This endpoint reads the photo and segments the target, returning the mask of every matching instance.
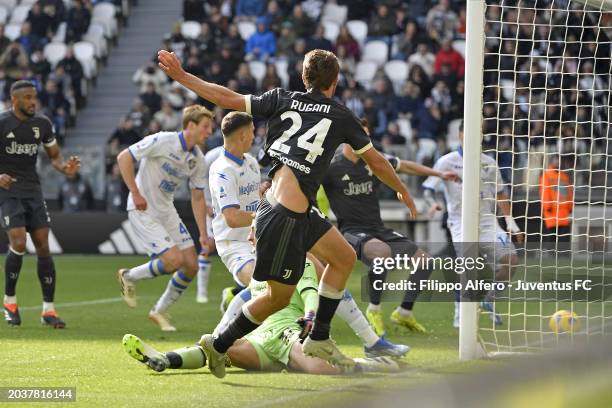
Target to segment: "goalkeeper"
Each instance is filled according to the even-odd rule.
[[[314,374],[338,374],[365,371],[396,371],[400,368],[395,361],[386,357],[355,359],[355,367],[334,366],[319,357],[308,357],[303,353],[301,341],[308,335],[318,305],[316,259],[308,258],[305,264],[304,274],[298,283],[288,306],[267,318],[261,326],[245,337],[237,341],[229,348],[227,353],[232,365],[246,370],[267,371],[277,371],[286,368],[296,371]],[[186,347],[165,353],[159,352],[134,335],[126,334],[123,339],[123,347],[130,356],[158,372],[168,369],[196,369],[206,366],[206,357],[200,345]],[[250,288],[253,296],[266,296],[268,290],[266,282],[259,282],[251,280]]]

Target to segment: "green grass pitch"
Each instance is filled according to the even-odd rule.
[[[67,324],[66,330],[55,330],[41,326],[39,322],[41,295],[33,256],[26,256],[22,270],[17,292],[23,322],[20,328],[10,328],[2,321],[0,327],[0,387],[77,387],[77,402],[66,406],[193,406],[222,407],[307,406],[312,403],[311,397],[317,395],[319,405],[357,397],[363,393],[401,387],[431,378],[492,363],[459,363],[457,356],[458,333],[451,325],[452,303],[419,303],[414,311],[430,332],[424,335],[412,334],[400,329],[394,330],[388,321],[389,340],[411,345],[412,349],[407,358],[407,370],[399,374],[388,374],[330,377],[288,373],[249,373],[233,367],[222,381],[213,377],[206,368],[194,371],[180,370],[158,374],[148,370],[124,353],[121,346],[122,336],[126,333],[136,334],[163,351],[195,343],[203,333],[212,331],[221,316],[218,309],[222,287],[231,285],[231,277],[217,257],[212,258],[213,268],[210,283],[210,303],[203,305],[195,303],[195,281],[171,311],[174,323],[179,330],[175,333],[163,333],[147,319],[147,313],[167,284],[167,277],[140,282],[137,287],[139,306],[130,310],[120,298],[115,273],[119,267],[130,267],[144,262],[144,257],[110,256],[55,256],[58,280],[55,305]],[[363,356],[360,341],[342,321],[336,321],[332,334],[343,350],[354,357]],[[354,272],[349,287],[358,299],[359,292],[359,273]],[[395,305],[384,304],[387,318]]]

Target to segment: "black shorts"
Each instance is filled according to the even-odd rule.
[[[363,255],[363,247],[370,240],[375,238],[386,243],[392,243],[391,247],[392,251],[392,256],[399,254],[405,254],[410,257],[414,255],[419,248],[414,242],[401,234],[391,229],[381,228],[383,229],[371,230],[366,230],[348,229],[343,231],[343,235],[348,242],[355,249],[358,259],[367,264],[370,261]]]
[[[311,209],[305,213],[296,213],[279,204],[272,206],[264,197],[258,207],[256,219],[256,263],[253,278],[258,281],[266,281],[271,280],[290,285],[296,285],[302,276],[305,262],[306,254],[316,243],[332,226],[317,210]]]
[[[28,232],[43,228],[49,228],[50,224],[50,219],[45,202],[41,194],[40,196],[22,198],[12,197],[0,198],[0,226],[5,230],[9,230],[15,228],[25,227]]]

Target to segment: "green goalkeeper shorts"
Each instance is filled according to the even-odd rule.
[[[293,320],[285,319],[275,319],[272,315],[263,324],[250,334],[246,336],[246,340],[256,349],[260,362],[261,371],[278,371],[284,368],[288,365],[291,350],[295,342],[299,340],[299,335],[301,331],[301,327]]]

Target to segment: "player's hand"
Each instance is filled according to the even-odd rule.
[[[399,192],[398,191],[397,196],[400,201],[404,203],[409,210],[409,218],[411,219],[415,219],[417,214],[417,212],[415,204],[408,190],[405,190],[404,194]]]
[[[457,182],[461,181],[461,180],[460,176],[456,173],[451,171],[446,171],[441,173],[441,178],[446,181],[450,181]]]
[[[0,188],[2,188],[8,190],[11,186],[13,183],[17,181],[14,177],[12,177],[7,174],[0,174]]]
[[[147,203],[143,196],[137,191],[132,193],[132,198],[135,206],[137,210],[144,211],[147,209]]]
[[[301,317],[296,320],[296,323],[299,324],[302,329],[299,336],[300,342],[303,342],[309,334],[312,328],[315,314],[314,311],[308,311],[305,316]]]
[[[436,203],[430,206],[427,214],[429,218],[433,218],[436,212],[444,210],[441,204],[437,202]]]
[[[165,50],[159,50],[158,53],[158,66],[171,78],[175,80],[184,74],[185,72],[182,67],[181,63],[178,58],[174,52],[169,52]]]
[[[79,172],[81,164],[80,162],[80,158],[77,156],[71,156],[66,162],[64,166],[64,171],[63,171],[65,175],[71,177],[75,175]]]

